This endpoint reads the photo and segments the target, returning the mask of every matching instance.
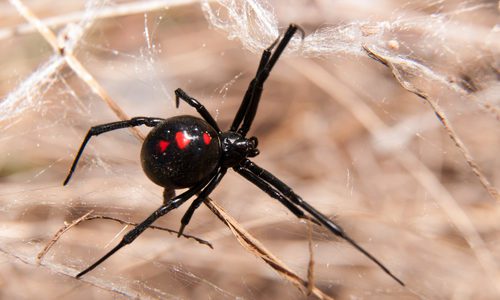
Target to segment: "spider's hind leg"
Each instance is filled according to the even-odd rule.
[[[237,172],[249,181],[265,192],[271,197],[279,201],[286,207],[298,218],[307,219],[313,222],[318,225],[321,225],[317,221],[313,219],[306,215],[302,209],[297,206],[283,195],[282,193],[273,187],[258,176],[248,169],[244,167],[239,167],[234,169]]]
[[[321,213],[304,200],[298,195],[287,185],[271,173],[255,164],[248,159],[245,163],[245,169],[267,184],[272,188],[277,190],[285,197],[295,205],[306,211],[308,213],[317,221],[331,232],[346,241],[377,265],[387,274],[402,286],[405,286],[404,282],[395,275],[380,261],[374,256],[362,247],[355,241],[337,224]],[[266,192],[269,192],[262,188],[260,188]]]
[[[93,264],[75,276],[79,278],[92,270],[98,266],[119,250],[125,246],[131,243],[139,236],[152,224],[159,218],[174,209],[178,207],[188,200],[197,193],[200,192],[207,183],[208,180],[205,180],[176,197],[167,203],[161,206],[156,210],[147,218],[142,222],[123,236],[122,240],[112,249]]]

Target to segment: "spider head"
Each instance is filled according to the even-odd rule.
[[[236,132],[229,131],[222,134],[222,164],[227,167],[231,167],[236,165],[244,159],[248,157],[253,157],[257,156],[261,152],[257,149],[258,143],[258,139],[255,137],[246,138],[240,134]]]
[[[258,140],[257,137],[253,136],[248,139],[248,141],[251,143],[252,147],[249,152],[247,156],[248,157],[253,157],[257,156],[260,152],[257,148],[258,144]]]

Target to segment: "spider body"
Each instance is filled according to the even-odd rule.
[[[180,189],[190,187],[210,176],[216,169],[219,164],[227,168],[234,167],[247,157],[253,157],[259,154],[257,147],[258,142],[256,137],[247,138],[236,132],[230,131],[219,133],[203,119],[188,115],[183,115],[166,119],[154,127],[146,137],[141,149],[141,163],[144,171],[150,180],[163,187],[171,189]]]
[[[169,118],[155,126],[146,137],[141,150],[141,163],[144,171],[150,180],[163,187],[173,189],[177,189],[191,187],[214,172],[218,165],[222,153],[220,138],[216,130],[211,127],[205,120],[192,116],[187,115]]]
[[[177,108],[181,100],[197,110],[202,119],[191,116],[180,116],[167,119],[147,117],[137,117],[127,120],[98,125],[90,128],[74,160],[64,184],[68,183],[73,173],[86,145],[91,137],[114,130],[143,125],[153,128],[144,141],[141,153],[141,162],[146,175],[154,182],[164,188],[164,203],[147,218],[133,229],[128,232],[117,245],[93,264],[78,274],[77,278],[94,269],[121,248],[131,243],[159,218],[196,196],[181,220],[180,236],[196,210],[217,186],[225,175],[228,169],[233,170],[283,205],[298,218],[304,218],[324,227],[332,233],[346,241],[376,264],[386,273],[404,287],[404,283],[388,270],[382,263],[353,240],[341,227],[306,202],[281,180],[249,159],[259,154],[257,147],[258,141],[256,137],[246,137],[254,120],[265,82],[278,59],[298,29],[304,37],[304,33],[298,26],[291,24],[281,39],[279,38],[263,52],[255,77],[251,81],[229,130],[222,133],[217,123],[203,105],[181,89],[174,90]],[[189,188],[175,197],[171,191],[178,188]]]

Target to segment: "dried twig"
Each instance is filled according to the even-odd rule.
[[[55,34],[43,23],[23,4],[18,0],[10,0],[22,16],[28,21],[35,26],[37,30],[52,47],[56,55],[60,55],[64,57],[68,65],[91,89],[95,93],[104,101],[120,120],[126,120],[130,118],[110,96],[106,91],[95,79],[79,61],[73,54],[73,49],[77,44],[77,39],[81,36],[70,36],[66,34],[60,39],[65,44],[60,44]],[[137,138],[144,139],[143,135],[136,126],[129,128]]]
[[[100,219],[103,220],[111,220],[119,223],[123,225],[133,226],[137,226],[139,224],[126,221],[116,218],[107,216],[99,215],[95,215],[91,216],[93,209],[91,211],[76,219],[70,223],[66,223],[62,228],[58,230],[54,236],[39,253],[37,256],[37,263],[40,264],[41,260],[55,243],[60,239],[63,234],[73,227],[79,224],[84,221],[88,221]],[[209,242],[200,238],[191,235],[185,234],[180,235],[188,239],[192,239],[213,249],[213,245]],[[147,228],[154,229],[164,231],[177,235],[179,232],[171,229],[152,225]]]
[[[302,279],[268,250],[255,238],[241,226],[237,222],[236,220],[226,213],[222,207],[221,207],[211,199],[207,198],[204,202],[209,208],[232,232],[239,242],[245,249],[263,260],[279,274],[283,278],[291,282],[305,294],[307,294],[308,286],[308,282]],[[320,299],[332,299],[331,297],[325,294],[316,287],[312,286],[312,294],[313,294]]]
[[[94,19],[99,19],[114,18],[165,9],[175,6],[189,5],[190,4],[200,2],[197,0],[151,0],[147,1],[140,1],[121,3],[113,3],[113,5],[100,7],[93,16]],[[39,21],[47,27],[59,27],[71,23],[75,23],[81,21],[85,16],[84,10],[70,13],[42,19]],[[28,23],[17,25],[13,27],[0,29],[0,40],[9,38],[17,34],[26,34],[34,32],[38,30],[37,26],[34,26],[32,22],[28,22]]]
[[[99,215],[94,215],[92,216],[88,216],[83,219],[86,221],[94,220],[98,219],[107,220],[111,220],[119,223],[123,225],[136,226],[139,224],[135,223],[126,221],[116,218],[107,216]],[[196,241],[201,244],[205,245],[211,248],[212,249],[214,249],[213,245],[209,242],[207,241],[192,235],[182,233],[181,236],[187,239],[192,239]],[[158,230],[165,231],[169,233],[177,235],[179,233],[178,231],[163,227],[151,225],[152,226],[148,226],[148,228]]]
[[[314,282],[314,264],[315,266],[314,257],[314,251],[313,247],[312,234],[313,230],[311,222],[307,222],[308,224],[308,241],[309,255],[309,259],[307,277],[307,294],[310,295],[315,287]]]
[[[42,259],[50,249],[60,238],[66,231],[80,223],[94,211],[92,210],[77,219],[76,219],[70,223],[65,223],[65,224],[62,228],[57,231],[53,237],[38,254],[36,261],[39,265]]]

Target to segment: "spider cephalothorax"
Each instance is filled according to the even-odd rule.
[[[292,24],[288,28],[284,35],[263,52],[255,77],[250,83],[237,113],[229,130],[222,133],[217,123],[203,105],[180,89],[175,90],[177,107],[181,99],[197,110],[203,119],[191,116],[179,116],[166,119],[145,117],[138,117],[128,120],[99,125],[91,128],[83,141],[64,184],[68,183],[75,169],[79,159],[87,143],[91,137],[113,130],[143,125],[153,128],[144,141],[141,153],[141,162],[146,175],[155,183],[165,188],[163,204],[145,220],[125,235],[119,244],[93,264],[76,276],[82,276],[93,269],[121,248],[133,241],[156,220],[170,211],[178,207],[191,198],[197,195],[181,220],[180,235],[192,217],[194,212],[216,187],[230,168],[239,174],[285,206],[298,218],[306,218],[326,228],[352,245],[375,263],[402,286],[403,282],[390,272],[384,265],[347,235],[343,229],[307,203],[288,186],[274,175],[252,162],[249,158],[259,154],[257,137],[246,137],[254,119],[261,96],[263,85],[273,67],[289,42],[298,30],[304,35],[300,28]],[[189,188],[188,190],[170,199],[170,189]]]
[[[222,142],[222,157],[221,164],[225,167],[232,167],[236,166],[246,158],[249,157],[254,157],[259,154],[259,150],[257,149],[258,141],[256,137],[252,137],[248,139],[236,132],[229,131],[221,134]]]

